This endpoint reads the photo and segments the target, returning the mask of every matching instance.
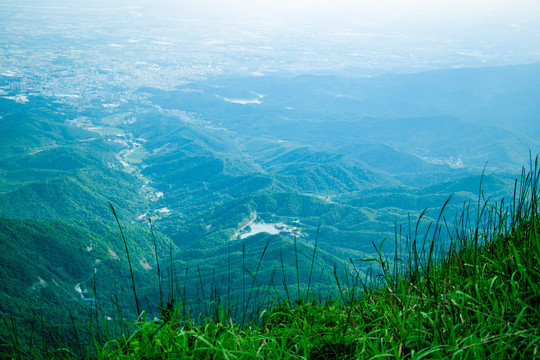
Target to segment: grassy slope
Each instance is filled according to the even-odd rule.
[[[466,209],[454,226],[442,226],[443,220],[432,227],[433,240],[425,247],[418,245],[415,238],[408,240],[410,253],[401,260],[383,255],[371,260],[380,269],[370,278],[350,276],[347,280],[336,278],[339,291],[334,300],[324,302],[306,296],[292,304],[282,300],[260,311],[260,317],[247,324],[236,324],[227,316],[228,310],[217,306],[203,323],[195,323],[184,316],[182,306],[163,308],[161,320],[153,321],[142,314],[132,333],[97,346],[95,358],[160,359],[333,359],[391,357],[412,359],[429,358],[540,358],[540,352],[540,284],[540,243],[538,207],[540,169],[537,162],[530,173],[524,172],[520,183],[516,184],[515,200],[509,208],[502,203],[490,205],[479,202],[476,214]],[[76,358],[78,356],[50,349],[38,351],[31,356],[51,358]],[[452,242],[443,256],[437,242],[442,231],[452,231]],[[27,358],[30,354],[14,351],[13,357]]]
[[[340,286],[340,294],[334,301],[320,302],[303,299],[293,304],[280,302],[261,313],[262,323],[242,326],[235,324],[223,314],[218,313],[204,324],[195,325],[181,317],[179,307],[164,317],[162,323],[141,320],[132,336],[119,341],[111,341],[99,349],[99,358],[120,358],[261,359],[329,359],[386,357],[409,358],[540,358],[540,259],[540,241],[538,211],[538,182],[540,174],[536,163],[534,171],[524,175],[517,187],[515,203],[505,210],[504,204],[478,207],[480,221],[470,222],[468,216],[457,220],[460,226],[452,237],[453,242],[446,256],[437,256],[435,236],[429,250],[420,254],[411,238],[411,261],[392,262],[385,258],[373,259],[381,268],[381,276],[369,283],[358,278],[346,284],[336,278]],[[362,293],[354,292],[354,285],[371,287]],[[447,229],[436,224],[434,234]]]

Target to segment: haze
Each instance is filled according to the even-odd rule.
[[[289,1],[207,0],[203,1],[143,0],[128,1],[124,0],[109,1],[97,0],[92,2],[56,0],[52,1],[7,1],[0,6],[4,12],[0,17],[4,44],[19,46],[24,38],[26,50],[31,53],[56,52],[61,48],[72,49],[71,41],[76,41],[77,49],[92,44],[89,48],[97,51],[96,44],[104,44],[101,55],[109,57],[114,47],[114,56],[125,62],[150,61],[154,58],[166,58],[170,64],[179,62],[184,66],[206,67],[205,75],[220,73],[258,74],[271,72],[300,73],[341,73],[361,75],[412,72],[453,67],[479,67],[540,62],[540,3],[532,0],[504,1],[399,1],[303,0]],[[34,43],[28,33],[44,33],[48,36]]]
[[[491,1],[426,1],[420,0],[406,1],[386,0],[380,1],[324,0],[268,1],[231,0],[227,1],[209,0],[197,2],[161,0],[157,2],[141,1],[145,12],[152,10],[160,17],[178,21],[185,18],[207,21],[206,30],[223,40],[230,36],[239,41],[249,41],[256,37],[260,43],[276,50],[287,48],[290,55],[302,58],[302,52],[312,52],[322,56],[334,57],[339,53],[356,56],[376,53],[383,56],[376,59],[369,55],[372,62],[368,67],[383,67],[391,71],[410,71],[446,67],[495,65],[537,62],[540,58],[540,2],[531,0],[521,0],[510,2],[501,0]],[[340,66],[349,60],[332,60],[328,67]],[[401,65],[396,61],[390,66],[388,58],[402,59],[409,58]],[[410,58],[417,58],[414,65],[409,64]],[[233,35],[227,34],[230,28]],[[297,53],[291,53],[293,47]]]

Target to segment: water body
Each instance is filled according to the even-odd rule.
[[[249,237],[262,232],[272,234],[279,234],[280,230],[276,229],[275,224],[260,223],[256,223],[258,224],[254,224],[250,225],[251,229],[249,232],[245,233],[240,236],[242,240],[243,239]]]
[[[74,287],[75,291],[80,295],[80,300],[85,303],[95,304],[95,299],[91,297],[86,297],[85,295],[89,292],[85,289],[84,291],[81,287],[81,284],[86,282],[90,280],[97,272],[97,268],[94,267],[94,273],[87,279],[81,282],[76,284]]]
[[[224,100],[231,103],[246,105],[244,104],[261,104],[261,101],[258,99],[238,99],[228,98],[224,97],[223,100]]]

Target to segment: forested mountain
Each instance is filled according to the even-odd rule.
[[[416,74],[360,78],[336,76],[222,76],[185,84],[175,89],[139,88],[136,97],[106,107],[99,103],[82,106],[32,94],[24,103],[0,97],[0,224],[2,270],[0,285],[1,312],[23,327],[31,317],[25,306],[40,307],[43,317],[65,331],[72,331],[65,309],[72,309],[76,319],[84,319],[97,303],[104,319],[118,315],[118,303],[125,307],[125,317],[134,313],[127,247],[140,302],[149,312],[168,298],[156,285],[163,283],[167,292],[179,292],[194,309],[206,307],[210,292],[248,308],[247,291],[260,302],[268,298],[269,283],[283,296],[313,282],[312,289],[324,295],[333,290],[333,268],[346,272],[351,260],[372,258],[383,238],[389,250],[409,231],[425,208],[421,229],[437,218],[446,198],[453,196],[443,216],[450,224],[464,204],[482,199],[508,197],[521,166],[539,151],[538,103],[540,68],[539,64],[481,69],[457,69]],[[314,269],[310,268],[314,250],[318,254]],[[124,238],[110,207],[115,209]],[[9,80],[0,75],[0,85]]]

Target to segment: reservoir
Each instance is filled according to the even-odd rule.
[[[260,223],[256,223],[258,224],[253,224],[250,226],[251,230],[241,235],[241,239],[243,239],[256,234],[263,232],[271,234],[279,234],[280,230],[276,229],[275,224]]]

